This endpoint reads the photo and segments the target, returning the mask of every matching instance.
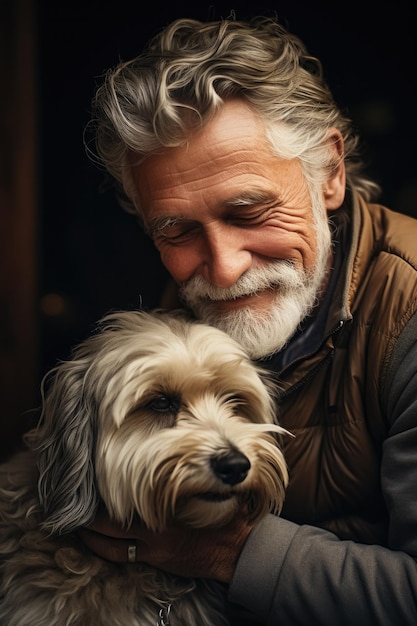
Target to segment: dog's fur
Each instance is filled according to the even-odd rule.
[[[170,624],[180,626],[226,626],[224,586],[219,583],[174,577],[142,564],[115,564],[91,554],[78,538],[77,529],[92,523],[99,506],[105,506],[112,517],[128,526],[138,516],[149,529],[161,531],[172,522],[197,527],[210,526],[219,527],[228,522],[240,506],[246,507],[254,519],[281,508],[288,475],[278,439],[284,430],[275,424],[275,405],[271,382],[265,373],[251,363],[240,346],[219,330],[187,319],[182,312],[113,312],[102,320],[97,332],[79,346],[70,360],[60,363],[47,378],[41,418],[38,427],[26,435],[26,449],[0,467],[0,549],[1,555],[0,626],[155,626],[161,608],[172,605]]]

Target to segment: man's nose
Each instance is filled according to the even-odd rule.
[[[204,278],[214,285],[225,288],[234,285],[244,272],[250,268],[252,264],[252,254],[247,248],[247,238],[245,238],[245,232],[241,229],[226,226],[222,228],[219,227],[206,234],[206,245],[207,247],[203,273]]]

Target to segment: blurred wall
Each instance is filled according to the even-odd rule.
[[[1,86],[0,109],[0,456],[6,455],[17,443],[21,433],[30,418],[30,409],[36,401],[38,375],[37,328],[35,311],[37,286],[37,178],[36,155],[37,146],[35,61],[36,51],[33,4],[31,0],[2,0],[0,7],[0,82]]]

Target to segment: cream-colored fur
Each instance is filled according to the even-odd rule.
[[[90,553],[78,538],[77,529],[92,522],[99,506],[105,506],[114,518],[127,525],[138,517],[151,529],[161,531],[173,521],[189,526],[221,526],[229,521],[243,503],[256,519],[271,511],[280,512],[287,480],[287,469],[278,441],[283,430],[276,424],[273,388],[266,374],[249,361],[241,347],[220,331],[187,318],[182,312],[134,312],[113,313],[102,320],[97,332],[76,349],[71,359],[61,363],[47,376],[40,426],[26,435],[27,449],[0,467],[0,626],[156,626],[161,608],[171,606],[170,621],[171,626],[226,626],[224,588],[220,583],[174,578],[142,564],[113,564]]]

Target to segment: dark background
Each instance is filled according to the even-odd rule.
[[[216,3],[180,2],[166,6],[154,2],[98,1],[75,1],[44,0],[37,3],[36,19],[39,114],[39,142],[38,169],[39,191],[39,371],[41,375],[59,359],[68,356],[71,346],[89,333],[97,319],[109,309],[156,305],[166,277],[150,242],[141,232],[133,217],[124,213],[110,192],[102,190],[103,175],[87,156],[83,143],[83,131],[90,118],[90,104],[95,86],[106,69],[122,59],[128,59],[139,53],[148,37],[176,17],[212,18],[227,17],[233,9],[238,19],[273,12],[307,43],[311,53],[320,57],[324,64],[326,77],[341,107],[348,110],[363,138],[363,148],[369,171],[384,186],[382,201],[398,211],[417,216],[416,141],[416,35],[410,6],[396,2],[367,6],[366,2],[334,3],[293,1]]]

